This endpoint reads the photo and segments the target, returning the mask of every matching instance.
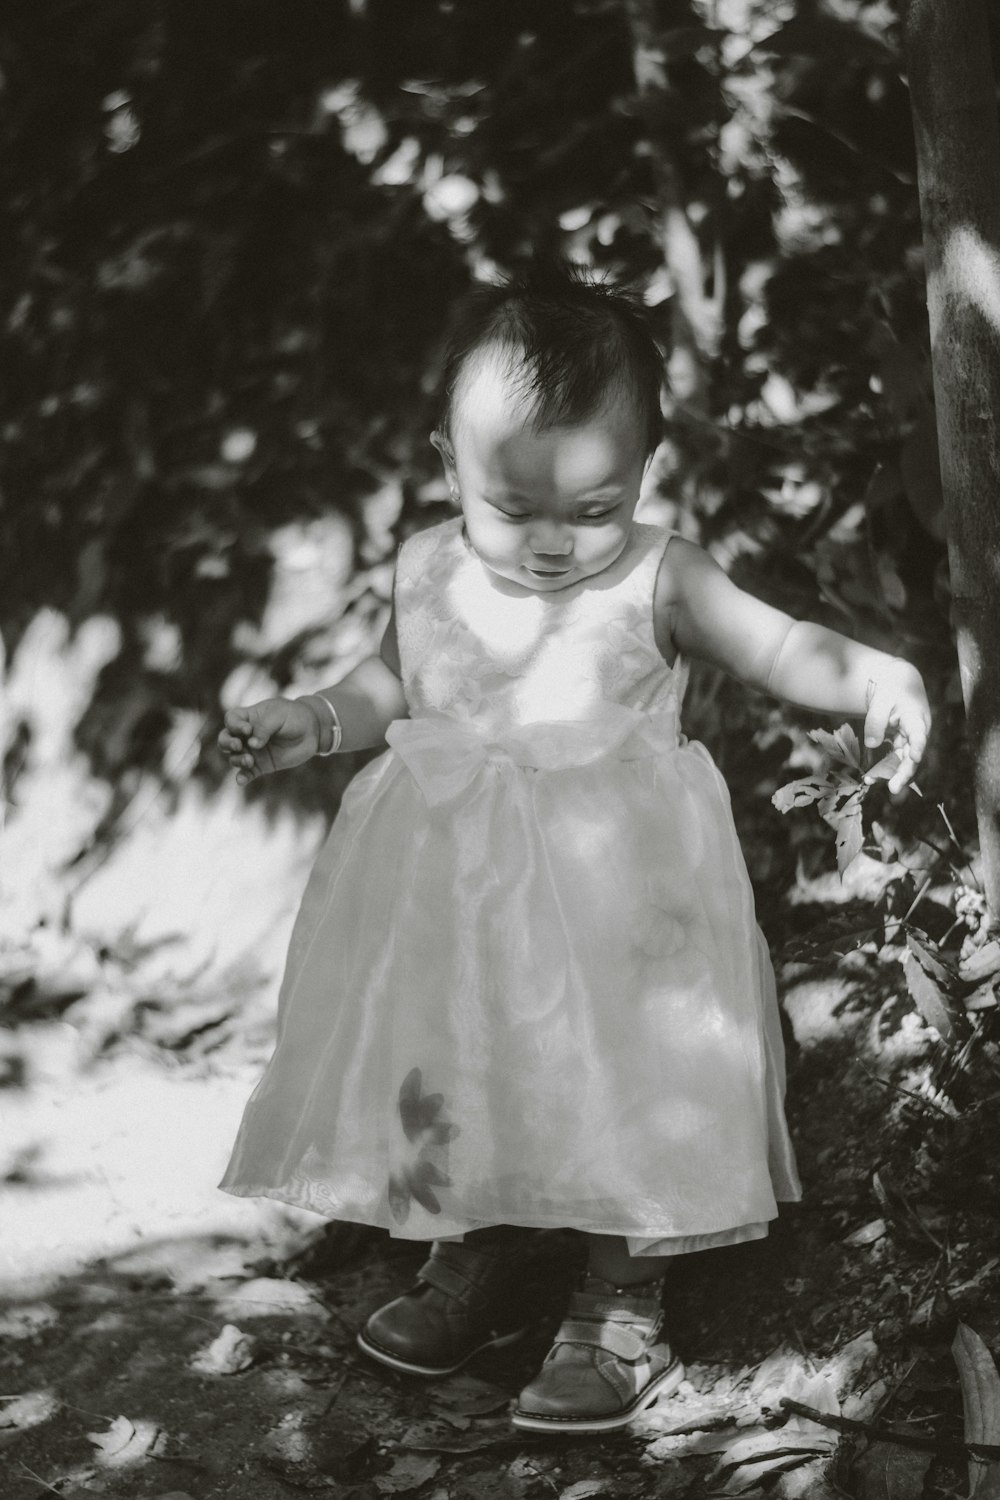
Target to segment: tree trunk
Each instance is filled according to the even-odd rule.
[[[904,8],[903,34],[917,152],[936,409],[958,655],[973,766],[986,895],[994,923],[1000,922],[1000,133],[985,0],[908,0]]]

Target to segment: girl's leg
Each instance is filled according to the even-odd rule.
[[[631,1286],[660,1279],[665,1274],[670,1257],[656,1256],[632,1256],[628,1251],[626,1238],[618,1236],[589,1234],[588,1239],[588,1273],[606,1281],[617,1287]]]

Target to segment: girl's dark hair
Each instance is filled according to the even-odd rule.
[[[664,361],[640,300],[626,288],[592,278],[582,269],[559,261],[535,260],[521,273],[501,283],[480,285],[467,295],[456,310],[445,354],[444,373],[445,426],[453,415],[456,394],[464,371],[477,354],[493,350],[509,360],[510,372],[524,372],[520,382],[523,394],[536,400],[532,421],[535,431],[588,420],[616,393],[635,402],[647,454],[652,453],[661,439],[663,423],[660,400]]]

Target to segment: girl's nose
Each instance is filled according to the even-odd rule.
[[[539,559],[564,557],[572,551],[573,545],[572,535],[557,524],[547,523],[539,523],[533,528],[530,538],[530,547],[533,554]]]

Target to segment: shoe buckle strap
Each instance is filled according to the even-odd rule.
[[[453,1299],[467,1305],[482,1297],[480,1291],[453,1267],[436,1258],[431,1258],[419,1269],[418,1278]]]
[[[662,1321],[662,1308],[654,1304],[646,1311],[641,1311],[634,1307],[630,1308],[615,1303],[584,1303],[583,1298],[578,1298],[571,1306],[571,1316],[573,1311],[585,1318],[597,1321],[604,1321],[652,1329],[659,1327]]]
[[[435,1246],[427,1262],[418,1271],[419,1278],[468,1308],[484,1309],[495,1289],[496,1278],[503,1265],[489,1256],[464,1254],[460,1246]]]
[[[555,1343],[573,1343],[601,1349],[622,1359],[637,1361],[647,1353],[648,1339],[633,1328],[613,1323],[567,1319],[561,1326],[556,1334]]]

